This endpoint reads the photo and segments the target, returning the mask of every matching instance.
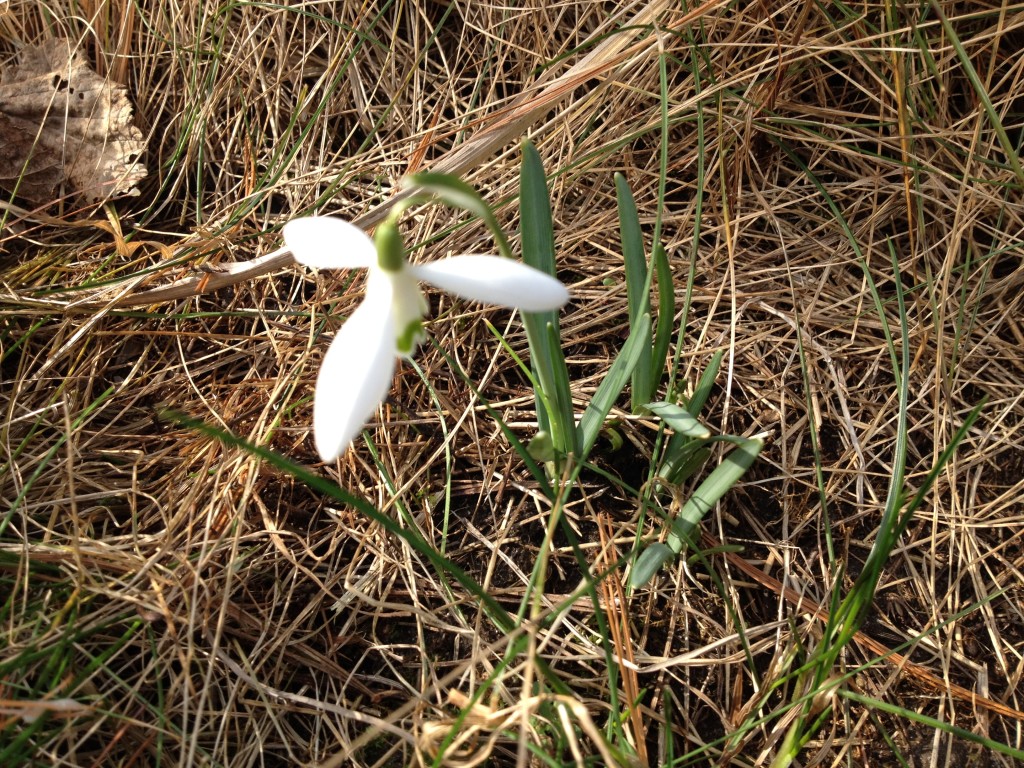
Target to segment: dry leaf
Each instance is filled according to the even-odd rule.
[[[17,64],[0,72],[0,184],[35,204],[54,201],[65,183],[67,192],[78,193],[91,203],[113,197],[139,194],[135,184],[147,175],[145,167],[138,161],[145,147],[141,131],[132,124],[132,110],[124,88],[107,82],[88,67],[79,51],[73,52],[67,39],[53,39],[21,49]]]

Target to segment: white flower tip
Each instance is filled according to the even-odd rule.
[[[318,407],[318,402],[314,409],[313,435],[315,448],[322,462],[327,463],[332,463],[347,452],[362,425],[354,430],[346,430],[347,434],[342,432],[338,423],[324,416],[324,408]],[[320,389],[318,384],[316,396],[317,400],[321,399]]]
[[[537,269],[513,260],[491,255],[463,255],[424,264],[411,268],[418,278],[464,298],[518,309],[529,312],[553,311],[567,303],[570,297],[568,289],[557,279]]]
[[[334,461],[346,451],[386,396],[390,387],[396,365],[394,321],[392,317],[390,281],[375,280],[373,271],[365,299],[339,330],[323,359],[316,384],[314,403],[314,440],[318,453],[325,462]]]
[[[314,441],[318,455],[323,463],[332,463],[341,457],[348,449],[351,446],[352,438],[343,444],[328,442],[323,430],[314,430]]]
[[[523,304],[519,308],[528,311],[546,311],[559,309],[569,302],[571,295],[567,287],[555,278],[539,272],[546,279],[543,290],[538,290],[536,297],[537,309],[531,309]]]
[[[377,258],[375,246],[369,236],[358,227],[340,218],[329,216],[311,216],[292,220],[285,224],[282,233],[286,245],[300,264],[319,269],[362,268],[373,266]]]
[[[350,376],[363,379],[353,386],[337,387],[334,382],[321,376],[317,383],[314,406],[314,443],[321,460],[326,463],[333,462],[346,452],[358,436],[386,395],[394,365],[392,356],[392,363],[372,370],[352,371]]]

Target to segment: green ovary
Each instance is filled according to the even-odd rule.
[[[424,333],[422,320],[417,319],[408,323],[405,328],[399,335],[396,340],[396,348],[399,354],[407,356],[412,355],[419,341],[424,337]]]

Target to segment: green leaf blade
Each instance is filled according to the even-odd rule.
[[[747,439],[742,441],[725,458],[704,480],[685,503],[674,521],[668,543],[675,553],[681,553],[684,547],[691,542],[694,534],[703,518],[714,506],[736,483],[755,461],[763,446],[763,439]]]

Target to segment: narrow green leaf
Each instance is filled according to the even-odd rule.
[[[654,542],[640,553],[630,570],[628,584],[632,589],[646,585],[663,565],[674,557],[674,553],[670,547],[662,542]]]
[[[638,317],[647,310],[647,300],[642,290],[648,274],[638,213],[634,198],[622,173],[616,173],[614,177],[617,198],[621,245],[626,277],[629,314],[630,318]]]
[[[622,173],[615,173],[615,180],[619,219],[621,244],[624,262],[630,327],[643,314],[649,311],[649,276],[636,202]],[[655,385],[652,373],[652,351],[649,345],[641,354],[640,358],[631,375],[632,385],[631,411],[637,412],[643,403],[651,399]]]
[[[551,357],[548,362],[552,379],[550,384],[552,405],[557,414],[558,425],[563,436],[561,445],[556,442],[555,446],[565,454],[578,452],[578,442],[576,438],[574,406],[572,401],[571,386],[560,338],[557,319],[553,322],[548,322],[545,328],[548,339],[548,352]]]
[[[538,415],[538,428],[550,432],[555,450],[564,455],[571,451],[573,442],[565,433],[566,425],[560,417],[561,410],[558,404],[558,394],[555,382],[561,378],[555,372],[555,367],[560,359],[564,367],[564,359],[560,354],[560,350],[552,346],[548,330],[551,324],[546,324],[540,315],[548,313],[521,313],[530,351],[530,364],[534,372],[534,379],[540,384],[535,391],[535,402]]]
[[[539,154],[533,144],[525,140],[522,145],[522,157],[520,179],[520,200],[521,234],[523,258],[526,263],[548,274],[555,275],[555,252],[549,192],[544,171]]]
[[[711,473],[700,485],[684,505],[673,522],[668,544],[676,554],[680,553],[687,544],[691,543],[694,534],[704,516],[734,485],[755,461],[763,446],[763,441],[759,439],[747,439],[740,442]]]
[[[665,371],[665,365],[671,340],[675,310],[675,284],[666,252],[661,244],[655,242],[653,256],[658,282],[658,295],[659,301],[654,343],[651,364],[651,375],[656,388]]]
[[[677,432],[692,438],[703,439],[710,437],[711,433],[709,429],[695,418],[690,412],[678,405],[665,402],[647,403],[644,407],[656,415]]]
[[[692,395],[689,399],[687,410],[695,416],[699,415],[709,397],[724,357],[724,351],[719,349],[713,356],[707,367],[699,379]]]
[[[699,441],[705,438],[690,435],[683,431],[676,431],[666,444],[658,471],[658,475],[669,483],[675,485],[685,482],[705,463],[710,456],[711,451]],[[724,357],[724,352],[720,350],[714,354],[707,367],[702,374],[686,407],[686,411],[695,418],[703,408],[710,394]]]
[[[665,449],[663,461],[658,470],[658,475],[672,485],[679,485],[687,481],[710,458],[712,451],[703,441],[697,441],[682,434],[678,433],[673,435]]]
[[[869,708],[877,709],[915,722],[924,727],[941,731],[959,738],[978,744],[991,751],[1007,755],[1015,760],[1024,763],[1024,751],[1002,743],[970,730],[962,728],[904,707],[857,693],[846,688],[837,688],[837,695],[843,698],[857,703]]]
[[[651,325],[650,316],[645,313],[632,328],[630,335],[593,396],[591,402],[584,412],[577,430],[577,442],[580,447],[579,459],[585,460],[589,454],[601,431],[603,423],[629,378],[632,371],[636,365],[644,348],[650,349],[650,333]]]
[[[534,393],[538,414],[545,412],[545,418],[538,417],[539,425],[550,432],[555,452],[564,455],[577,452],[578,446],[576,435],[570,385],[560,341],[560,330],[557,313],[553,311],[522,314],[531,355],[531,363],[543,394]],[[529,141],[524,142],[520,178],[520,200],[521,240],[524,262],[555,277],[554,239],[548,189],[542,163],[535,147]]]

